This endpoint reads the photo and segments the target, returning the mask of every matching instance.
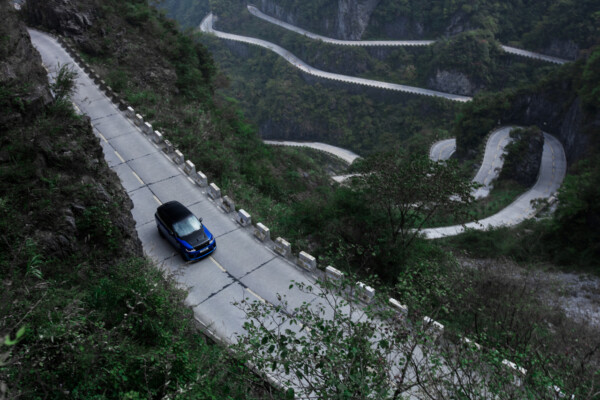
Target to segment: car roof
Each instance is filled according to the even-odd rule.
[[[162,220],[167,224],[171,225],[176,222],[180,221],[184,219],[188,216],[193,214],[189,209],[177,201],[172,201],[165,203],[158,207],[157,212]]]

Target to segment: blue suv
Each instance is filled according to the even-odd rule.
[[[214,237],[210,231],[202,224],[202,219],[198,219],[187,207],[176,201],[170,201],[158,207],[155,217],[159,234],[166,239],[180,252],[183,259],[187,261],[200,259],[207,256],[216,250],[216,242]]]

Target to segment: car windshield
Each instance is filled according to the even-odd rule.
[[[190,215],[184,219],[173,224],[173,228],[179,237],[184,237],[192,233],[201,229],[202,225],[198,218],[193,215]]]

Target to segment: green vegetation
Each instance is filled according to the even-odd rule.
[[[403,143],[412,150],[424,152],[435,138],[446,137],[449,133],[445,130],[460,105],[440,99],[430,99],[412,95],[351,86],[303,76],[296,68],[269,51],[250,47],[248,51],[252,56],[243,63],[239,62],[236,49],[232,52],[217,39],[210,37],[201,37],[202,41],[208,45],[228,76],[236,77],[223,92],[237,100],[239,104],[258,126],[259,132],[263,137],[288,138],[323,141],[350,149],[362,155],[381,150]],[[313,84],[306,85],[306,80]]]
[[[435,39],[469,30],[486,30],[503,43],[533,49],[551,49],[553,45],[574,43],[579,49],[587,49],[598,43],[600,10],[594,0],[554,0],[528,1],[456,0],[452,1],[430,0],[418,2],[391,0],[383,0],[378,3],[370,17],[363,39]],[[338,12],[337,3],[320,0],[300,3],[293,0],[277,0],[277,4],[289,15],[293,16],[298,26],[327,36],[335,37],[337,33],[333,19]],[[195,27],[210,9],[225,20],[238,17],[240,8],[246,3],[238,0],[163,0],[160,5],[169,10],[171,16],[179,20],[187,27]],[[329,20],[329,24],[324,23],[325,18]]]
[[[288,314],[280,311],[289,310],[286,297],[281,296],[281,305],[258,302],[237,304],[249,317],[245,327],[246,333],[235,347],[247,359],[285,382],[293,382],[295,393],[301,397],[313,393],[324,399],[354,399],[359,398],[398,399],[417,394],[423,399],[456,398],[478,399],[490,397],[552,399],[560,397],[552,387],[558,387],[565,396],[592,399],[597,374],[585,351],[576,350],[570,355],[558,349],[574,342],[568,326],[558,324],[549,329],[543,320],[559,316],[534,296],[541,288],[529,279],[523,281],[476,269],[466,272],[450,265],[439,268],[432,264],[421,264],[419,268],[409,269],[393,292],[378,293],[368,308],[358,300],[362,295],[354,275],[340,281],[325,281],[314,287],[292,283],[289,288],[309,299]],[[471,327],[466,336],[485,346],[481,349],[463,343],[461,334],[452,334],[453,326],[446,324],[443,341],[436,341],[435,328],[422,320],[426,314],[442,320],[459,310],[464,312],[458,317]],[[515,384],[515,373],[502,364],[504,359],[510,359],[527,370],[527,374],[518,378],[523,383]],[[389,308],[388,301],[390,294],[408,305],[407,316]],[[427,285],[430,289],[427,299],[440,302],[427,311],[418,306],[424,304],[420,285]],[[577,336],[591,352],[595,341],[588,331]],[[551,329],[567,334],[566,341],[557,344]],[[506,286],[521,295],[517,298],[505,290]],[[548,347],[559,351],[547,353]]]
[[[445,323],[451,332],[464,332],[490,349],[484,365],[510,358],[531,371],[521,397],[544,398],[547,384],[555,384],[582,399],[586,390],[594,392],[598,358],[595,332],[566,319],[561,311],[549,307],[540,296],[544,289],[490,268],[463,269],[445,248],[460,249],[462,239],[482,254],[505,254],[529,262],[578,254],[580,265],[593,262],[599,240],[592,230],[597,219],[598,166],[595,161],[579,163],[560,195],[558,218],[510,230],[465,235],[438,243],[415,239],[405,249],[389,237],[397,233],[385,223],[399,211],[378,207],[370,187],[333,186],[324,167],[299,150],[264,147],[239,108],[260,122],[259,131],[289,136],[304,131],[303,139],[321,138],[375,157],[364,164],[376,163],[377,151],[403,144],[407,154],[422,153],[435,138],[445,137],[459,106],[441,100],[386,93],[313,81],[271,53],[199,36],[229,73],[250,69],[232,81],[218,72],[206,48],[189,35],[179,34],[174,23],[142,2],[95,2],[101,20],[86,33],[87,45],[80,48],[96,70],[230,196],[279,235],[319,257],[320,264],[357,272],[359,279],[376,275],[384,282],[372,281],[409,306],[414,322],[427,314]],[[122,194],[114,187],[107,200],[94,180],[70,177],[52,167],[60,166],[84,173],[101,167],[81,159],[82,150],[69,154],[68,141],[21,141],[21,131],[1,146],[10,150],[11,161],[2,163],[1,199],[3,232],[11,232],[0,245],[2,280],[17,289],[2,294],[3,315],[8,315],[0,331],[18,332],[24,314],[29,320],[22,342],[12,346],[11,361],[0,372],[40,397],[66,389],[72,397],[101,397],[109,387],[116,398],[163,397],[184,389],[183,398],[250,398],[262,395],[262,386],[239,362],[208,343],[195,331],[189,310],[180,304],[184,296],[141,258],[137,242],[130,237],[127,220],[116,217],[128,207]],[[520,95],[545,87],[568,88],[554,96],[566,102],[576,97],[569,89],[579,90],[590,115],[597,110],[596,68],[599,58],[592,55],[588,61],[565,67],[535,86],[479,97],[462,111],[454,124],[463,154],[479,146],[484,135],[501,120],[519,119],[509,112]],[[498,49],[487,32],[473,32],[440,44],[440,52],[469,51],[485,62],[468,72],[484,77],[497,67],[489,56]],[[52,105],[25,137],[45,132],[56,138],[73,121],[85,126],[66,105]],[[368,371],[349,366],[349,380],[329,385],[342,398],[369,392],[364,385],[381,384]],[[366,334],[337,346],[340,336],[328,337],[334,368],[343,368],[343,349],[366,349],[364,338],[374,337],[372,326],[357,324],[354,332]],[[0,86],[0,105],[21,110],[25,102],[13,91]],[[62,232],[69,225],[75,238],[69,246],[47,232]],[[262,336],[250,345],[271,352],[272,336]],[[77,199],[70,214],[55,206],[65,199]],[[556,246],[570,230],[575,232],[562,253]],[[76,373],[79,380],[61,389],[61,379]],[[364,350],[376,372],[382,366],[373,362],[378,355]],[[43,371],[44,385],[31,377],[36,369]],[[456,68],[469,68],[467,59],[456,59]],[[295,358],[302,373],[309,358]],[[90,140],[80,144],[83,148],[100,148]],[[77,129],[68,140],[84,140]],[[37,148],[45,149],[42,158],[35,158]],[[224,7],[221,18],[232,17]],[[314,3],[311,13],[325,3]],[[322,323],[323,331],[336,328]],[[472,362],[467,355],[457,361]],[[102,187],[113,187],[102,179]],[[399,166],[409,159],[400,157]]]
[[[447,226],[456,225],[475,221],[483,219],[497,213],[517,199],[523,193],[529,188],[511,179],[506,180],[499,180],[494,183],[493,187],[488,196],[476,200],[471,203],[469,208],[464,213],[446,214],[440,217],[434,218],[424,224],[424,228]]]
[[[2,125],[0,176],[0,279],[3,289],[0,295],[0,330],[2,341],[0,352],[0,396],[25,398],[64,397],[79,399],[102,398],[162,398],[235,399],[260,397],[264,385],[238,361],[229,357],[223,349],[208,342],[196,329],[191,309],[184,305],[185,292],[176,288],[174,281],[165,279],[160,270],[142,257],[126,197],[115,174],[101,160],[102,152],[87,120],[75,115],[67,97],[59,97],[39,114],[31,114],[27,100],[30,89],[2,85],[3,106],[0,110],[0,122],[12,115],[9,125]],[[72,85],[72,73],[64,67],[55,85],[55,92],[67,95]],[[28,118],[14,119],[15,112]]]
[[[210,11],[209,1],[194,1],[186,2],[178,0],[151,0],[149,3],[157,7],[168,11],[168,16],[173,19],[177,19],[183,28],[188,28],[193,29],[197,27],[201,21]]]
[[[421,47],[371,48],[328,44],[306,38],[253,16],[243,7],[235,3],[229,6],[237,11],[231,18],[219,19],[218,29],[228,32],[264,39],[282,46],[312,66],[331,72],[423,87],[431,87],[431,81],[439,71],[461,72],[470,82],[470,87],[466,94],[479,91],[496,91],[523,83],[536,80],[553,67],[547,63],[506,54],[489,31],[483,30],[465,32],[454,37],[442,39],[432,46]]]
[[[306,152],[263,145],[256,133],[256,129],[246,121],[235,100],[224,95],[215,94],[215,87],[226,83],[227,78],[217,71],[206,48],[194,40],[192,34],[180,34],[163,14],[147,8],[142,2],[135,6],[149,10],[149,19],[141,24],[114,16],[127,14],[130,6],[114,1],[101,4],[105,11],[103,28],[96,27],[89,32],[88,43],[105,43],[102,55],[83,52],[83,55],[114,89],[182,151],[203,172],[243,208],[250,209],[255,220],[262,221],[275,232],[292,232],[288,237],[292,240],[304,238],[310,228],[298,224],[297,215],[304,212],[303,203],[330,190],[332,183],[329,174],[330,168],[319,163],[319,158],[311,158]],[[132,38],[129,43],[131,50],[125,55],[119,57],[121,44],[116,35],[124,28]]]
[[[457,163],[450,161],[442,163],[432,161],[425,155],[408,157],[396,151],[379,154],[364,161],[361,165],[362,174],[354,179],[357,189],[364,191],[367,201],[377,214],[381,214],[380,245],[379,253],[388,253],[398,247],[405,250],[413,243],[422,227],[430,220],[440,215],[463,215],[473,200],[472,192],[473,184],[461,177]],[[392,264],[397,262],[396,257],[389,257],[388,262]]]
[[[483,29],[492,33],[502,42],[540,49],[551,47],[553,41],[573,42],[583,50],[597,43],[600,11],[595,0],[576,1],[572,0],[512,1],[478,0],[455,0],[451,1],[431,0],[417,2],[405,0],[381,0],[370,17],[369,24],[363,38],[375,39],[418,39],[425,38],[436,39],[442,36],[474,29]],[[336,25],[330,22],[338,13],[337,4],[325,1],[315,1],[300,3],[290,0],[281,0],[276,3],[294,17],[298,25],[307,29],[330,36],[336,35]],[[326,18],[330,20],[328,26],[323,22]]]
[[[600,91],[600,80],[598,74],[590,72],[598,65],[600,48],[594,48],[588,58],[565,66],[547,76],[539,83],[522,87],[517,90],[508,90],[496,95],[479,96],[469,103],[458,117],[454,130],[457,135],[458,152],[464,156],[473,156],[471,149],[479,147],[486,134],[500,121],[504,124],[528,125],[533,122],[542,127],[546,116],[539,117],[528,115],[526,105],[534,92],[545,109],[554,109],[564,117],[579,94],[582,101],[582,131],[576,134],[584,139],[583,144],[573,145],[573,151],[579,151],[581,159],[572,165],[558,194],[558,206],[556,214],[552,220],[542,222],[524,231],[532,231],[527,247],[521,251],[518,247],[523,246],[523,242],[515,242],[510,235],[503,234],[504,230],[482,234],[481,239],[467,238],[456,238],[456,243],[463,243],[462,247],[468,246],[473,249],[479,249],[480,255],[497,256],[510,254],[510,248],[515,258],[523,261],[546,260],[562,265],[591,269],[597,273],[599,253],[597,219],[600,212],[598,205],[600,170],[596,157],[600,144],[594,126],[600,107],[596,94]],[[544,127],[557,136],[562,119],[553,119]]]

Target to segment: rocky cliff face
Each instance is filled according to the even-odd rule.
[[[451,71],[437,70],[434,76],[430,77],[428,83],[428,87],[434,90],[461,95],[471,96],[482,89],[483,87],[472,82],[464,73]]]
[[[589,122],[584,121],[580,100],[577,98],[565,107],[560,98],[554,97],[552,93],[540,93],[536,94],[526,95],[516,99],[511,112],[518,122],[524,125],[534,125],[539,127],[543,130],[558,137],[564,147],[568,162],[570,164],[585,155],[589,143],[588,136],[584,133]]]
[[[52,99],[48,86],[47,74],[41,64],[41,58],[30,42],[28,33],[22,24],[17,21],[15,9],[4,1],[0,3],[0,55],[0,87],[11,88],[20,93],[23,101],[23,106],[16,109],[7,106],[3,101],[12,101],[8,99],[0,99],[0,105],[11,113],[5,113],[0,121],[0,128],[5,128],[12,124],[19,123],[22,119],[30,117],[41,111]]]
[[[0,167],[4,171],[0,184],[0,198],[9,199],[5,204],[14,205],[13,217],[23,222],[19,228],[38,248],[45,257],[67,258],[76,253],[101,247],[113,252],[114,259],[142,255],[142,249],[130,211],[133,205],[115,173],[107,167],[99,141],[93,134],[89,118],[76,116],[66,106],[54,102],[48,84],[47,74],[39,54],[32,44],[28,32],[8,3],[3,0],[0,4],[0,39],[0,66],[0,132]],[[109,246],[89,240],[90,235],[105,235],[104,226],[86,225],[82,222],[105,216],[115,229],[112,237],[121,237],[120,249],[109,250]],[[35,11],[40,20],[48,22],[54,27],[54,9],[42,7]],[[77,22],[59,18],[64,27],[75,26]],[[24,191],[28,193],[26,203],[15,199]],[[46,202],[50,203],[49,207],[35,208]],[[72,14],[76,21],[80,20]]]
[[[549,55],[570,60],[574,60],[579,57],[580,48],[574,41],[570,40],[561,40],[553,39],[545,48],[539,49],[540,53]]]
[[[541,130],[535,126],[530,128],[513,130],[510,135],[513,140],[506,148],[507,152],[504,158],[504,165],[500,177],[505,179],[508,178],[516,181],[526,187],[530,187],[536,182],[542,157],[544,141],[544,137]]]
[[[47,29],[68,36],[80,36],[92,26],[94,18],[92,8],[85,9],[84,1],[76,4],[71,0],[28,0],[23,10],[29,23],[33,25],[43,26]]]
[[[91,2],[84,1],[64,0],[28,0],[26,5],[23,9],[28,24],[32,26],[40,26],[47,30],[52,31],[64,36],[73,38],[86,53],[94,56],[101,55],[104,50],[102,44],[92,38],[87,34],[94,25],[96,10]]]
[[[352,40],[357,40],[361,38],[368,25],[371,13],[378,4],[380,0],[338,0],[338,13],[336,17],[337,23],[337,36],[341,38]]]
[[[333,37],[346,40],[360,40],[369,23],[370,17],[375,7],[379,4],[380,0],[338,0],[336,6],[336,12],[334,16],[329,12],[322,15],[319,24],[319,31]],[[295,25],[304,25],[298,16],[292,11],[283,7],[274,0],[261,0],[258,7],[265,13],[273,16]],[[308,28],[312,27],[304,26]]]

